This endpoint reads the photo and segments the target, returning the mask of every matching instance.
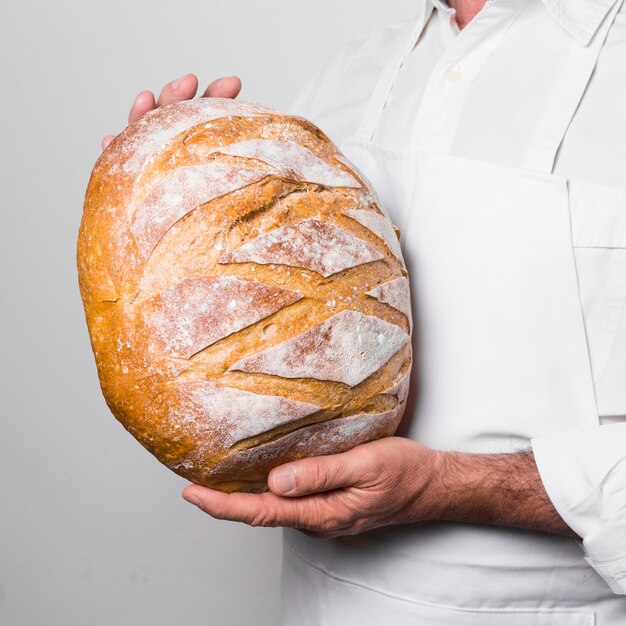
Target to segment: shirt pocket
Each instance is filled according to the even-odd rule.
[[[569,187],[572,236],[580,295],[599,416],[626,415],[626,306],[626,189],[571,180]]]

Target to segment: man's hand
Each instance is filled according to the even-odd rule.
[[[225,493],[196,485],[185,487],[183,497],[214,517],[243,522],[255,526],[287,526],[300,529],[315,537],[327,539],[357,533],[384,525],[408,523],[426,515],[429,508],[434,507],[436,498],[432,490],[432,482],[437,475],[438,455],[434,451],[408,439],[393,437],[367,443],[341,454],[299,460],[275,468],[269,473],[268,482],[271,492],[261,494]]]
[[[184,488],[183,497],[215,518],[243,522],[255,526],[285,526],[300,529],[312,537],[330,539],[389,525],[439,521],[447,521],[512,526],[576,537],[553,507],[543,487],[531,452],[504,454],[474,454],[435,451],[409,439],[390,437],[361,445],[345,453],[294,461],[273,469],[268,478],[269,492],[261,494],[225,493],[197,485]]]
[[[136,97],[130,111],[128,118],[129,125],[134,122],[151,110],[175,102],[191,99],[195,96],[198,88],[198,78],[193,74],[187,74],[165,85],[156,101],[154,94],[150,91],[142,91]],[[202,97],[236,98],[241,90],[241,81],[237,76],[220,78],[210,83],[204,92]],[[116,135],[106,135],[102,141],[102,149],[104,150]]]

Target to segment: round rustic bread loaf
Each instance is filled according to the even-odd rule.
[[[270,468],[292,459],[344,451],[366,441],[393,434],[404,411],[411,361],[409,288],[396,231],[365,181],[318,128],[304,119],[282,114],[258,104],[202,97],[153,110],[116,137],[95,164],[87,190],[78,244],[79,282],[102,389],[109,408],[134,437],[168,467],[191,481],[224,490],[264,491]]]

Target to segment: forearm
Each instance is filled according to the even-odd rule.
[[[543,485],[531,450],[517,453],[501,454],[473,454],[457,452],[440,452],[435,477],[429,486],[430,496],[433,500],[437,520],[515,527],[573,537],[578,537],[565,523],[552,504]]]

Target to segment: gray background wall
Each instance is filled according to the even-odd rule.
[[[109,413],[100,393],[77,287],[74,253],[85,188],[103,135],[123,129],[133,97],[143,88],[158,92],[164,83],[189,71],[198,74],[202,89],[217,76],[237,74],[244,80],[243,98],[283,107],[333,49],[378,25],[412,16],[414,0],[387,0],[383,3],[363,0],[207,0],[203,1],[91,0],[6,0],[0,10],[0,122],[1,291],[0,508],[0,626],[157,626],[184,623],[271,626],[279,620],[280,532],[213,520],[179,498],[185,481],[165,469],[130,437]]]

